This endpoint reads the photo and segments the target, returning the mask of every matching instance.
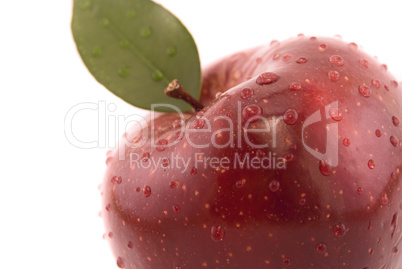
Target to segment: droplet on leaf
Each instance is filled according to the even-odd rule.
[[[159,69],[155,70],[152,74],[152,79],[156,82],[158,82],[162,80],[164,76],[163,72],[160,70]]]
[[[136,13],[137,14],[135,10],[133,9],[129,10],[127,13],[127,17],[132,18],[136,17]]]
[[[152,29],[149,27],[145,27],[143,28],[142,28],[140,33],[141,37],[146,38],[150,37],[152,33]]]
[[[130,67],[126,66],[119,68],[118,72],[119,76],[123,78],[127,77],[130,73]]]
[[[173,46],[169,46],[166,50],[167,55],[171,57],[175,56],[177,52],[176,48]]]

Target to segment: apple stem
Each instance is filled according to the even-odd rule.
[[[204,106],[198,101],[189,94],[181,85],[177,79],[174,79],[168,86],[164,91],[165,94],[170,97],[183,100],[189,104],[197,111],[198,111],[204,108]]]

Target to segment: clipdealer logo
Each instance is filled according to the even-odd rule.
[[[75,105],[66,113],[64,124],[64,128],[65,136],[69,143],[76,147],[84,149],[103,148],[118,148],[118,142],[116,138],[121,137],[122,141],[126,147],[133,147],[132,143],[126,139],[123,135],[128,129],[133,126],[141,130],[142,141],[135,147],[140,147],[144,145],[147,139],[151,139],[151,146],[155,144],[154,131],[149,132],[149,127],[153,131],[156,112],[152,110],[149,118],[134,114],[129,116],[120,115],[116,115],[116,105],[112,103],[107,105],[105,101],[100,101],[97,103],[92,103],[88,102]],[[324,107],[323,114],[321,109],[316,111],[305,119],[302,125],[301,132],[301,141],[305,150],[317,159],[325,161],[329,166],[336,167],[338,164],[338,121],[327,121],[334,118],[330,115],[334,111],[338,112],[338,101],[334,101]],[[76,136],[76,132],[73,127],[77,114],[86,112],[91,114],[97,124],[99,134],[91,140],[86,140]],[[305,134],[308,127],[318,123],[325,123],[325,130],[320,130],[319,134],[326,135],[325,150],[321,152],[309,146],[306,140]],[[270,119],[261,116],[261,118],[264,128],[255,130],[251,129],[251,132],[258,133],[264,132],[271,133],[272,141],[270,145],[265,144],[261,145],[249,144],[254,148],[264,147],[271,148],[277,148],[277,125],[283,120],[282,116],[274,117]],[[168,104],[155,104],[153,109],[159,106],[167,106],[177,112],[183,122],[185,122],[184,114],[177,108]],[[185,138],[191,142],[189,137],[187,131],[191,130],[190,134],[196,132],[188,127],[182,125],[181,130],[186,133]],[[125,152],[119,152],[119,159],[126,159]],[[208,146],[215,146],[220,149],[222,146],[215,143],[209,143]],[[229,117],[224,120],[228,120],[229,125],[234,126]],[[167,147],[173,146],[179,142],[175,140],[175,143],[168,144]],[[277,153],[268,152],[270,157]],[[240,137],[237,134],[228,137]],[[188,161],[184,160],[182,162],[184,166]],[[245,137],[246,142],[252,143],[247,138]],[[210,130],[212,123],[208,122]],[[201,145],[191,145],[196,148]],[[221,163],[226,164],[226,158]],[[217,118],[223,120],[222,115]],[[241,111],[241,107],[239,103],[239,111]],[[209,130],[201,130],[204,133]],[[202,144],[200,148],[206,148]],[[245,123],[247,127],[250,123]],[[246,157],[247,160],[251,159]]]

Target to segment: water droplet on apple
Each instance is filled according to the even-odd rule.
[[[107,166],[111,164],[113,161],[113,157],[107,157],[105,161],[105,162]]]
[[[291,259],[286,257],[282,258],[282,260],[283,264],[288,265],[292,264],[291,263]]]
[[[119,268],[125,268],[125,265],[123,259],[120,257],[118,257],[116,263]]]
[[[243,188],[245,186],[246,180],[244,179],[243,179],[236,181],[236,183],[235,184],[237,188]]]
[[[329,110],[329,114],[331,118],[335,121],[341,121],[343,117],[340,115],[338,109],[334,108],[330,108]]]
[[[395,126],[399,126],[400,122],[399,118],[398,118],[395,116],[393,116],[392,119],[392,121]]]
[[[150,153],[146,152],[142,154],[142,158],[140,159],[144,162],[147,162],[148,161],[150,157]]]
[[[289,61],[291,59],[292,55],[288,54],[284,54],[282,58],[283,61]]]
[[[325,176],[329,176],[331,173],[330,166],[325,161],[321,160],[320,159],[319,165],[319,169],[321,173]]]
[[[249,88],[245,88],[241,91],[240,95],[242,99],[247,99],[253,96],[254,94],[254,93],[253,89]]]
[[[299,201],[299,205],[303,206],[306,205],[307,200],[305,199],[307,198],[300,198]]]
[[[265,85],[273,83],[279,80],[280,77],[276,74],[271,72],[266,72],[261,74],[257,77],[256,82],[259,85]]]
[[[192,167],[190,172],[192,176],[193,175],[196,175],[198,173],[198,169],[194,167]]]
[[[111,179],[111,183],[114,184],[120,184],[122,182],[122,178],[119,176],[113,176]]]
[[[301,57],[299,57],[296,61],[296,63],[301,64],[308,62],[308,58],[303,56]]]
[[[298,91],[301,90],[302,86],[301,83],[297,82],[293,82],[289,85],[289,89],[294,91]]]
[[[212,226],[211,231],[211,237],[213,240],[218,242],[223,240],[225,236],[225,232],[223,228],[224,227],[218,226]]]
[[[170,163],[170,159],[166,157],[162,159],[162,164],[161,164],[163,168],[167,168],[168,167]]]
[[[373,160],[371,158],[368,162],[368,166],[370,169],[374,169],[375,168],[375,164]]]
[[[146,38],[150,37],[152,34],[152,29],[149,27],[145,27],[141,29],[140,33],[141,37]]]
[[[388,197],[386,193],[382,195],[384,196],[381,197],[381,201],[382,205],[384,205],[388,204],[388,200],[389,202]]]
[[[161,70],[157,69],[152,73],[152,79],[156,82],[158,82],[162,80],[164,76],[163,72]]]
[[[369,62],[365,59],[360,59],[359,63],[361,63],[359,64],[366,68],[370,67],[369,66]]]
[[[375,133],[377,137],[381,137],[382,136],[382,132],[378,129],[376,129]]]
[[[398,213],[394,213],[391,221],[391,239],[392,239],[396,230],[398,222]]]
[[[329,71],[328,73],[328,77],[331,81],[335,82],[339,80],[340,79],[340,75],[339,72],[335,71]]]
[[[151,194],[151,187],[149,186],[145,186],[143,190],[143,193],[145,197],[149,197]]]
[[[392,250],[392,251],[395,255],[398,251],[398,247],[393,247]]]
[[[205,120],[203,119],[196,119],[193,126],[194,129],[202,129],[205,125]]]
[[[339,237],[343,237],[346,233],[346,228],[344,224],[342,223],[335,225],[333,231],[334,236]]]
[[[173,212],[178,213],[179,213],[181,209],[179,205],[175,204],[172,206],[172,208]]]
[[[108,235],[109,238],[112,238],[113,237],[113,233],[111,232],[109,232]]]
[[[358,45],[356,43],[352,42],[348,44],[348,47],[352,49],[358,49]]]
[[[166,50],[167,55],[171,57],[175,56],[177,52],[176,48],[173,46],[169,46]]]
[[[245,107],[242,111],[242,116],[245,121],[249,121],[250,123],[258,121],[262,115],[262,109],[260,106],[253,104]]]
[[[289,125],[292,125],[296,123],[298,119],[298,114],[296,110],[292,109],[287,109],[284,114],[283,117],[284,122]]]
[[[328,49],[328,45],[324,43],[325,44],[320,44],[318,48],[320,49],[318,50],[322,52]]]
[[[169,142],[165,139],[161,139],[157,141],[156,145],[157,145],[156,149],[158,150],[156,151],[162,151],[166,150],[167,147],[166,146],[168,143]]]
[[[199,119],[203,117],[204,115],[204,111],[200,110],[202,111],[198,111],[195,116],[196,116],[197,119]]]
[[[359,86],[358,89],[361,94],[365,97],[369,97],[371,94],[371,92],[368,86],[364,84],[363,84]]]
[[[277,46],[281,43],[280,42],[276,40],[272,40],[270,43],[271,48],[272,47]]]
[[[140,186],[139,188],[138,186],[136,189],[136,192],[140,192],[141,190]]]
[[[284,160],[287,162],[289,162],[293,160],[294,159],[294,155],[290,153],[289,154],[285,154],[284,156]]]
[[[127,245],[128,248],[131,249],[133,248],[133,244],[130,240]]]
[[[381,64],[380,67],[382,70],[387,71],[388,69],[387,65],[385,64]]]
[[[315,248],[315,249],[317,253],[324,253],[326,251],[327,247],[325,243],[321,242],[317,244]]]
[[[269,187],[270,191],[275,192],[277,192],[280,188],[280,184],[277,180],[273,180],[269,183]]]
[[[358,187],[357,192],[358,195],[360,195],[364,192],[363,191],[362,187]]]
[[[372,85],[378,89],[380,88],[380,81],[376,79],[373,79],[371,82]]]
[[[182,127],[184,125],[184,121],[182,120],[175,120],[174,122],[173,120],[172,127],[176,129],[177,128]]]
[[[398,86],[398,82],[394,80],[391,81],[391,86],[395,87],[396,89]]]
[[[341,56],[337,55],[331,55],[333,56],[329,57],[329,61],[335,66],[343,66],[344,64],[344,60]]]
[[[178,186],[178,182],[174,181],[173,181],[169,183],[170,188],[173,189]]]
[[[347,147],[349,146],[351,142],[350,143],[350,139],[346,138],[344,138],[343,141],[343,145]]]
[[[184,137],[184,132],[180,131],[177,131],[174,136],[174,139],[177,141],[182,140]]]
[[[390,140],[391,144],[395,147],[397,147],[399,143],[399,139],[392,135],[390,138]]]
[[[111,204],[107,204],[105,208],[106,210],[106,211],[110,212],[111,210]]]

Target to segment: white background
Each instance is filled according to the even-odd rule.
[[[70,30],[72,1],[50,0],[22,0],[18,1],[3,1],[0,5],[0,212],[0,268],[60,268],[103,268],[112,269],[116,267],[106,242],[102,240],[103,224],[98,215],[100,207],[100,197],[97,188],[103,177],[106,148],[80,149],[68,143],[64,133],[64,120],[69,109],[81,102],[114,104],[117,109],[111,116],[145,113],[131,107],[115,97],[95,81],[87,71],[75,49]],[[401,12],[395,1],[264,1],[250,0],[244,1],[222,0],[159,0],[162,4],[178,16],[192,33],[197,44],[203,65],[229,53],[268,42],[274,39],[280,40],[302,33],[310,35],[343,36],[345,41],[359,43],[369,53],[378,56],[380,61],[387,64],[390,70],[402,81],[402,70],[400,18]],[[96,139],[98,130],[98,115],[93,111],[75,117],[73,128],[76,136],[86,141]]]

